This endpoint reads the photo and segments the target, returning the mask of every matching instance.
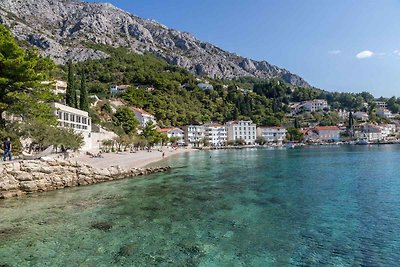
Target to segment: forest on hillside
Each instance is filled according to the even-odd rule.
[[[77,74],[85,73],[88,83],[88,89],[90,93],[105,98],[109,97],[108,92],[110,85],[127,84],[131,85],[130,89],[120,97],[132,105],[146,110],[154,114],[161,126],[180,126],[188,124],[198,124],[211,121],[224,123],[229,120],[242,119],[250,119],[259,125],[268,126],[293,124],[294,119],[287,116],[290,103],[316,99],[326,99],[333,109],[344,109],[354,111],[362,110],[368,112],[365,108],[364,103],[373,103],[374,98],[369,92],[349,93],[329,92],[315,88],[295,87],[277,79],[265,80],[248,77],[244,77],[231,81],[225,81],[206,78],[213,86],[215,90],[204,90],[198,87],[199,80],[192,74],[183,68],[171,65],[151,54],[134,54],[123,48],[114,48],[96,45],[96,49],[102,50],[111,56],[105,59],[87,61],[76,64]],[[325,112],[322,116],[318,116],[318,120],[323,121],[327,124],[334,124],[337,120],[331,118],[338,117],[330,112]],[[394,102],[388,107],[394,110],[400,109],[400,101],[394,97]],[[66,67],[60,66],[60,78],[66,78]]]

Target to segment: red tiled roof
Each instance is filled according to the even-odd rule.
[[[265,129],[286,129],[286,127],[280,126],[266,126],[264,127],[260,127],[258,128]]]
[[[174,129],[175,128],[161,128],[163,129],[159,129],[158,132],[162,133],[166,133]]]
[[[215,124],[206,124],[206,126],[213,127],[222,127],[225,125],[219,124],[213,123]]]
[[[341,129],[336,126],[321,126],[314,128],[318,131],[328,131],[335,130],[339,130]]]
[[[131,107],[131,109],[138,112],[142,114],[148,115],[152,115],[151,116],[153,115],[139,108],[133,107]]]

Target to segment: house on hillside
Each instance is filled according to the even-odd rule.
[[[257,127],[257,136],[262,137],[264,138],[266,142],[271,143],[276,143],[281,144],[286,138],[287,131],[285,127]]]
[[[394,118],[394,116],[391,111],[385,108],[380,108],[377,112],[376,114],[380,117],[382,118],[386,118],[389,119]]]
[[[256,124],[255,124],[251,121],[231,121],[224,124],[227,128],[227,136],[228,141],[235,141],[242,140],[248,145],[253,145],[255,144],[256,136]]]
[[[135,113],[135,117],[139,122],[141,127],[144,128],[147,124],[149,122],[153,122],[153,124],[156,124],[156,120],[154,116],[151,114],[139,108],[134,107],[130,107],[134,112]]]
[[[221,147],[226,145],[227,139],[227,128],[223,125],[214,123],[204,124],[205,130],[205,137],[208,139],[210,146],[215,147]]]
[[[112,96],[115,95],[126,92],[127,90],[130,86],[131,85],[114,85],[110,87],[110,93]]]
[[[205,83],[201,83],[197,84],[197,86],[204,90],[212,90],[214,89],[212,85],[206,82]]]
[[[322,110],[329,109],[329,106],[326,100],[318,99],[314,100],[306,101],[302,103],[302,107],[304,111],[310,111],[308,112],[318,111]]]
[[[353,118],[361,121],[365,121],[364,122],[369,120],[369,116],[368,113],[364,112],[357,112],[353,113]]]
[[[41,82],[41,84],[48,85],[50,85],[52,90],[54,94],[66,94],[67,86],[67,82],[59,80],[56,80],[52,81],[45,81]]]
[[[166,134],[168,138],[176,138],[177,140],[177,144],[179,145],[183,145],[184,143],[184,132],[182,129],[178,128],[163,128],[158,130],[161,133]]]

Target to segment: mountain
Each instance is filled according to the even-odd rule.
[[[255,61],[223,50],[212,44],[200,41],[190,34],[172,29],[152,20],[147,20],[128,13],[108,3],[91,3],[72,0],[0,0],[0,23],[7,25],[17,38],[39,48],[43,54],[51,56],[57,63],[64,63],[69,59],[80,61],[104,58],[108,56],[105,52],[90,48],[92,43],[118,47],[128,47],[131,51],[139,53],[149,52],[163,58],[169,63],[183,67],[197,75],[215,78],[232,79],[245,76],[270,79],[279,77],[290,84],[305,87],[311,87],[304,79],[286,70],[270,64],[265,61]]]

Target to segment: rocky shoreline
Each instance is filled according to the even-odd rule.
[[[51,159],[42,159],[40,160],[18,161],[4,163],[0,165],[0,199],[15,197],[27,194],[56,190],[69,187],[82,186],[127,178],[168,171],[171,167],[141,168],[136,168],[126,169],[119,166],[114,166],[103,169],[98,169],[88,165],[77,162]]]

